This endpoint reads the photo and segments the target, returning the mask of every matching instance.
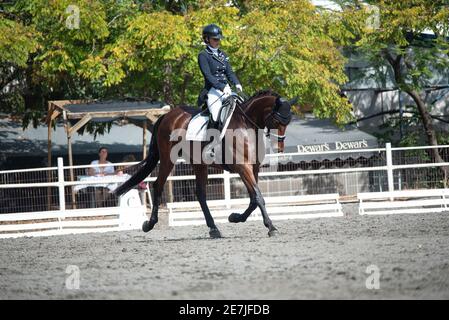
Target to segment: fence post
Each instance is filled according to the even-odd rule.
[[[58,168],[58,180],[59,200],[59,205],[61,214],[58,220],[60,222],[60,226],[59,229],[62,230],[61,218],[65,218],[65,211],[66,207],[65,202],[65,190],[64,181],[65,183],[64,174],[64,170],[63,159],[62,157],[58,157],[58,162],[57,160]]]
[[[230,174],[228,171],[224,170],[223,172],[224,188],[224,194],[226,202],[226,208],[229,209],[231,208],[231,202],[230,204],[231,196],[231,191],[230,178]]]
[[[392,156],[391,143],[386,143],[386,154],[387,170],[388,190],[390,192],[394,191],[394,187],[393,168],[393,163]]]

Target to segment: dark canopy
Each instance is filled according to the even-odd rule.
[[[307,156],[307,153],[316,152],[361,149],[371,149],[379,147],[377,138],[366,132],[360,130],[354,125],[350,125],[340,128],[327,119],[318,119],[312,116],[308,115],[303,119],[296,116],[293,117],[291,122],[287,127],[285,143],[285,153],[302,152],[300,158],[304,161],[310,161],[314,160],[319,161],[326,159],[328,160],[353,158],[364,157],[370,157],[373,153],[368,152],[352,153],[312,154]]]
[[[63,110],[67,111],[67,118],[73,121],[81,119],[88,114],[92,116],[91,122],[107,122],[123,118],[138,120],[144,120],[150,116],[155,114],[159,114],[159,111],[167,105],[161,102],[137,101],[103,101],[101,102],[97,102],[77,104],[68,104],[63,106]]]

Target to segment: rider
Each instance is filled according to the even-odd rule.
[[[242,91],[242,87],[238,79],[234,73],[229,62],[229,58],[224,52],[219,49],[220,44],[220,40],[224,38],[221,30],[216,24],[210,24],[205,26],[202,33],[203,39],[207,47],[199,53],[198,60],[199,66],[205,79],[205,89],[207,92],[207,106],[212,117],[211,128],[218,128],[218,118],[222,103],[232,92],[228,83],[228,79],[240,93]]]

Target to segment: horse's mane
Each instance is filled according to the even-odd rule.
[[[265,96],[275,96],[276,98],[280,98],[281,96],[275,92],[270,89],[266,89],[268,90],[261,90],[256,93],[245,101],[242,105],[243,108],[246,108],[250,102],[257,98]]]

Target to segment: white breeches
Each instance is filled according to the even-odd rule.
[[[211,114],[214,121],[217,121],[220,110],[222,106],[222,103],[225,97],[224,95],[223,97],[223,92],[214,88],[211,88],[208,93],[207,98],[207,104],[209,111]]]

